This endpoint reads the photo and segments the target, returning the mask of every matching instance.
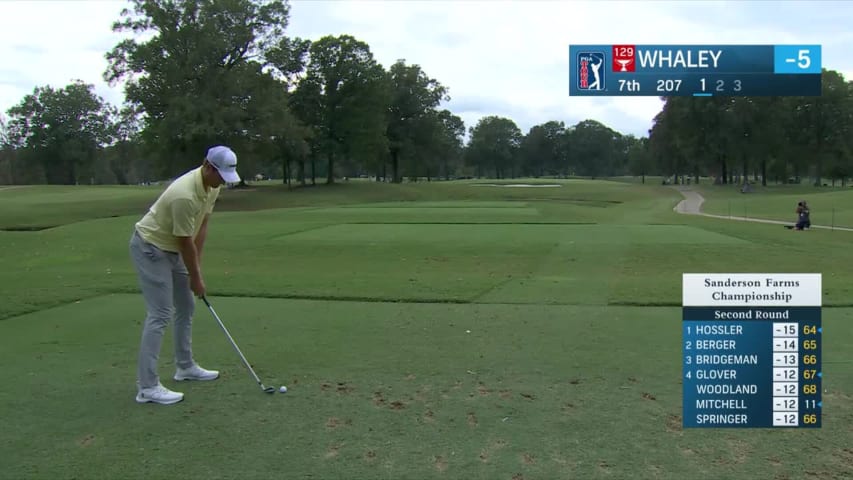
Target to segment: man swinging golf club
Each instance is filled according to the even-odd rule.
[[[147,312],[143,327],[138,360],[136,402],[143,403],[173,404],[183,400],[183,393],[171,391],[160,383],[157,368],[164,330],[174,316],[174,339],[176,367],[175,380],[213,380],[219,377],[219,371],[205,369],[195,363],[192,353],[191,329],[195,303],[193,296],[205,297],[205,286],[200,265],[202,250],[206,239],[208,220],[219,194],[221,185],[225,183],[238,183],[240,178],[236,171],[237,159],[235,153],[226,146],[216,146],[208,150],[202,165],[187,172],[172,182],[135,226],[130,242],[130,255],[136,269]]]

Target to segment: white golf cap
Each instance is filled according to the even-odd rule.
[[[223,179],[227,183],[240,183],[240,178],[236,170],[237,164],[237,159],[236,155],[230,148],[223,146],[214,146],[207,151],[206,159],[211,165],[215,167]]]

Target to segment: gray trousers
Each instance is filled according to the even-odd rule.
[[[158,385],[159,378],[157,365],[164,333],[167,326],[174,317],[174,340],[176,365],[181,368],[188,368],[193,365],[191,332],[195,301],[190,285],[189,274],[180,254],[164,251],[153,245],[144,241],[135,229],[129,244],[131,258],[136,269],[147,312],[144,323],[138,359],[137,383],[139,388],[150,388]]]

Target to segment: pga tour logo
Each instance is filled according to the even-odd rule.
[[[605,53],[598,51],[592,51],[590,52],[582,52],[577,55],[577,63],[578,87],[580,90],[595,91],[604,90],[605,82],[605,73],[606,69],[602,68],[605,62]]]

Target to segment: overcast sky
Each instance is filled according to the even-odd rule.
[[[569,125],[592,118],[626,134],[645,135],[662,104],[658,98],[584,98],[568,96],[568,45],[574,44],[822,44],[824,67],[842,72],[846,79],[853,79],[853,2],[701,1],[652,2],[648,1],[531,1],[441,0],[426,2],[403,0],[368,1],[364,0],[292,0],[289,35],[313,40],[325,35],[349,34],[369,44],[377,60],[387,68],[398,58],[420,65],[426,73],[448,87],[451,99],[445,106],[472,126],[485,115],[500,115],[514,120],[524,134],[534,125],[557,119]],[[0,0],[0,112],[4,113],[37,86],[49,85],[60,88],[77,78],[95,85],[97,94],[119,106],[123,100],[122,86],[109,87],[101,78],[106,66],[105,53],[121,39],[110,28],[127,2],[119,0]]]

